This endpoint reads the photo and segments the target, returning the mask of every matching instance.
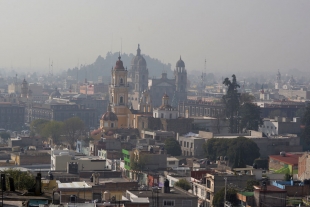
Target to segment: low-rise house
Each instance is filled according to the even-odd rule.
[[[44,151],[29,151],[29,150],[24,153],[18,152],[11,153],[11,159],[14,163],[16,165],[27,165],[44,164],[51,164],[51,161],[50,154]]]
[[[246,187],[246,182],[249,180],[255,180],[255,175],[241,175],[237,174],[237,175],[225,173],[218,173],[215,172],[211,173],[207,173],[205,177],[202,181],[198,182],[192,182],[193,190],[193,194],[197,196],[198,196],[202,203],[203,203],[207,206],[212,206],[213,201],[215,194],[224,188],[225,186],[230,185],[236,186],[238,189],[242,189]]]
[[[151,190],[142,191],[138,190],[127,190],[126,193],[126,198],[130,200],[136,198],[147,198],[150,202],[150,206],[172,206],[185,207],[189,207],[198,206],[198,198],[188,192],[176,187],[172,188],[167,191],[164,191],[165,187],[160,189],[156,187]]]
[[[73,172],[78,173],[79,171],[98,170],[102,170],[106,168],[106,160],[101,158],[97,156],[87,156],[76,154],[76,152],[67,150],[55,149],[51,148],[51,170],[56,171],[69,171],[69,165],[72,164],[73,168],[78,168]]]
[[[188,135],[186,136],[177,136],[177,140],[178,140],[181,147],[182,155],[184,156],[188,156],[193,157],[200,158],[204,157],[205,154],[203,148],[204,143],[206,143],[207,139],[201,137],[197,137]]]
[[[281,152],[281,154],[279,155],[270,155],[269,158],[269,170],[275,171],[277,173],[284,173],[282,174],[288,173],[291,175],[299,173],[298,172],[298,163],[299,157],[300,157],[304,154],[302,153],[289,153]]]
[[[255,205],[258,206],[264,206],[281,207],[286,206],[286,200],[287,194],[286,190],[281,189],[277,187],[270,185],[267,185],[263,186],[254,186],[254,193]]]
[[[171,169],[179,166],[179,159],[178,159],[175,157],[167,157],[167,168]]]
[[[304,182],[291,180],[289,181],[272,181],[271,184],[272,185],[279,188],[287,191],[287,196],[294,197],[302,197],[306,196],[310,194],[310,183],[308,182]]]
[[[310,156],[309,152],[304,153],[302,156],[301,155],[298,159],[298,178],[299,180],[303,180],[310,179]]]

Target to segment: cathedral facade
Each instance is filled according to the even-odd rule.
[[[170,80],[167,76],[167,73],[163,72],[161,78],[155,78],[149,79],[149,71],[147,67],[147,63],[141,53],[140,45],[138,45],[137,53],[135,57],[131,60],[131,67],[128,73],[128,81],[130,86],[129,97],[129,101],[134,109],[139,109],[139,103],[141,100],[143,92],[147,90],[150,96],[152,103],[151,103],[153,107],[159,107],[161,104],[161,98],[165,92],[169,97],[172,97],[171,104],[176,107],[178,104],[178,102],[187,100],[187,73],[184,62],[181,57],[177,62],[174,71],[174,78]]]

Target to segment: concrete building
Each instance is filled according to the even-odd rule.
[[[69,101],[65,99],[54,98],[49,100],[43,104],[35,103],[31,104],[30,106],[26,108],[26,119],[30,122],[37,119],[53,120],[58,121],[63,121],[70,118],[75,117],[79,117],[84,123],[86,127],[91,127],[99,125],[98,120],[96,116],[96,110],[94,109],[88,108],[83,105],[79,105],[75,103]]]
[[[163,142],[168,138],[173,138],[175,137],[175,133],[173,131],[169,131],[155,130],[154,131],[148,130],[142,130],[141,133],[141,138],[151,138],[157,141],[159,141]]]
[[[215,194],[225,187],[225,180],[227,186],[230,185],[235,186],[240,189],[245,188],[247,180],[255,180],[255,175],[236,175],[224,173],[207,173],[204,179],[202,179],[202,182],[194,182],[192,183],[193,187],[193,194],[197,196],[202,200],[205,205],[203,205],[209,207],[213,206],[212,204]]]
[[[297,174],[298,174],[298,169],[299,157],[300,157],[304,154],[300,153],[289,153],[281,152],[281,154],[279,155],[270,155],[269,158],[269,170],[272,170],[276,172],[277,173],[284,173],[282,174],[289,173],[290,175]]]
[[[264,186],[255,186],[254,193],[255,205],[258,206],[264,206],[281,207],[286,206],[286,199],[287,194],[286,190],[281,189],[274,186],[268,185]]]
[[[301,108],[305,108],[307,104],[306,102],[300,102],[292,101],[280,100],[282,101],[263,102],[253,102],[262,108],[261,109],[261,117],[265,118],[269,118],[270,114],[275,111],[279,111],[287,117],[291,119],[294,117],[296,117],[296,112]]]
[[[204,142],[205,144],[207,140],[204,138],[189,136],[177,136],[177,139],[181,147],[182,155],[184,156],[188,156],[193,157],[200,158],[204,157],[204,152],[203,148]]]
[[[298,158],[298,179],[301,180],[310,179],[310,154],[306,152],[307,153],[305,153],[301,156]]]
[[[134,198],[148,198],[150,202],[150,206],[167,206],[188,207],[194,207],[198,206],[198,198],[188,192],[176,187],[172,188],[169,192],[164,192],[156,187],[151,190],[144,191],[136,190],[127,190],[126,193],[126,198],[130,200]]]
[[[177,119],[178,117],[178,112],[177,108],[172,107],[169,103],[169,96],[165,93],[163,97],[162,98],[162,105],[159,107],[154,109],[153,112],[153,117],[156,118],[173,119]]]
[[[179,159],[175,157],[167,157],[167,168],[173,169],[174,168],[178,167],[179,165]]]
[[[263,121],[263,125],[259,127],[258,131],[262,132],[267,136],[275,136],[285,134],[299,134],[301,131],[300,124],[301,126],[300,118],[298,117],[294,117],[292,121],[291,120],[290,118],[284,117],[275,117],[275,119],[264,119]]]
[[[79,156],[73,151],[72,151],[53,148],[51,150],[51,170],[56,171],[68,171],[68,164],[71,163],[77,163],[77,170],[80,171],[89,171],[102,170],[106,168],[106,160],[102,159],[99,158],[101,157],[93,156]]]
[[[9,103],[10,102],[4,102],[0,103],[0,128],[8,129],[13,130],[21,130],[21,128],[24,124],[25,107],[21,105]]]
[[[138,128],[140,132],[145,129],[149,131],[161,130],[164,131],[173,131],[174,133],[185,134],[191,131],[193,119],[189,118],[184,118],[180,117],[176,119],[172,119],[156,118],[149,116],[139,116],[138,119],[138,124],[136,128]]]

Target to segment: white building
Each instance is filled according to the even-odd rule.
[[[171,169],[175,168],[179,166],[179,159],[178,159],[174,157],[167,157],[167,168],[171,168]]]
[[[173,119],[179,118],[178,117],[178,112],[177,108],[175,108],[170,105],[169,104],[169,96],[165,93],[163,97],[162,98],[162,105],[159,107],[153,110],[153,117],[156,118]]]
[[[264,119],[263,121],[263,125],[261,126],[259,126],[259,130],[258,131],[263,133],[268,136],[274,136],[284,134],[299,134],[301,129],[300,128],[301,123],[300,122],[300,118],[298,117],[293,118],[292,122],[289,118],[285,117],[275,117],[275,119]]]
[[[67,170],[68,163],[73,162],[77,163],[78,165],[78,171],[87,171],[98,170],[102,170],[106,169],[106,160],[101,158],[97,156],[80,156],[73,151],[70,151],[66,149],[53,149],[52,147],[51,152],[51,170],[54,171],[67,171],[68,169]]]

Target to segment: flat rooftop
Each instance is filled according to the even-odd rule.
[[[190,193],[183,191],[180,190],[175,188],[170,188],[170,193],[162,193],[161,189],[158,190],[158,196],[164,198],[168,198],[172,199],[175,198],[179,198],[190,197],[195,198],[196,196]],[[154,192],[153,192],[150,190],[143,191],[139,190],[129,190],[129,192],[137,196],[138,197],[152,197],[152,194],[154,197]],[[155,193],[156,195],[157,197],[157,193]]]

